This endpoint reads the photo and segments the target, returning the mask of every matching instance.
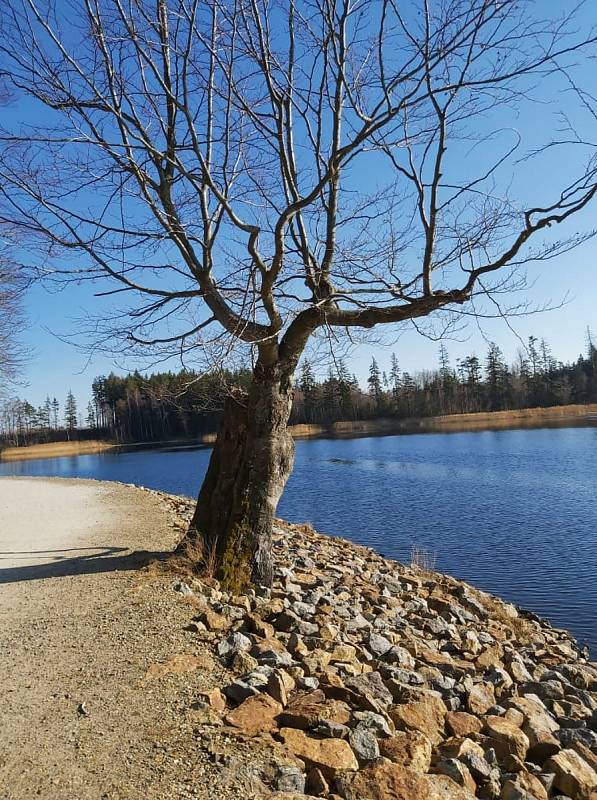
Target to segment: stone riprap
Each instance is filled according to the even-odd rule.
[[[189,612],[189,632],[215,651],[226,670],[226,681],[197,698],[197,708],[205,710],[204,723],[239,737],[266,737],[275,752],[284,754],[277,775],[266,778],[273,798],[323,797],[348,800],[543,800],[597,800],[597,669],[566,631],[554,629],[547,622],[451,577],[386,559],[369,549],[318,534],[309,527],[279,523],[274,531],[276,566],[274,586],[231,597],[213,578],[185,576],[173,585],[176,591],[194,595],[194,610]],[[169,498],[183,529],[193,506],[185,500]]]

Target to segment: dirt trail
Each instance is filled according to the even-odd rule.
[[[209,754],[194,739],[193,699],[200,690],[213,684],[219,668],[185,628],[191,615],[183,597],[173,592],[173,578],[157,570],[149,573],[138,568],[172,548],[175,540],[169,509],[159,497],[130,487],[96,482],[17,478],[0,480],[0,800],[26,800],[37,797],[59,800],[117,800],[133,798],[208,798],[210,774]],[[193,668],[189,673],[146,677],[149,666],[166,661],[174,654],[184,654]]]

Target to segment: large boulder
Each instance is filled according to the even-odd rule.
[[[343,725],[347,724],[351,718],[350,710],[346,704],[337,700],[328,700],[320,689],[314,691],[297,695],[287,704],[286,709],[278,716],[278,722],[281,727],[297,728],[303,730],[308,730],[314,728],[324,720]]]
[[[440,775],[422,775],[395,763],[381,762],[365,769],[353,776],[343,776],[337,781],[341,796],[347,800],[474,800],[474,795],[464,788],[459,786],[446,776]]]
[[[575,800],[590,800],[592,792],[597,792],[597,772],[590,767],[578,754],[575,750],[567,749],[561,751],[547,760],[544,766],[545,772],[551,772],[555,774],[554,785],[559,791]]]
[[[396,705],[390,708],[389,715],[398,730],[417,730],[426,735],[433,744],[439,744],[444,737],[444,722],[447,711],[446,706],[440,698],[429,693],[425,700],[418,701]]]
[[[275,720],[282,709],[282,705],[268,695],[261,694],[246,699],[235,709],[226,716],[227,724],[239,729],[248,736],[253,736],[275,730],[277,726]]]
[[[394,736],[380,741],[380,751],[383,756],[391,761],[416,772],[423,773],[428,772],[431,763],[432,745],[427,736],[419,731],[413,730],[405,732],[399,732]]]
[[[488,716],[485,720],[484,729],[489,738],[490,744],[495,750],[499,760],[503,760],[507,755],[514,755],[524,762],[529,746],[529,739],[516,724],[503,717],[493,716]]]
[[[315,767],[319,769],[327,780],[333,779],[337,771],[358,771],[359,764],[348,742],[343,739],[323,739],[308,735],[303,731],[296,728],[281,728],[280,734],[283,741],[291,753],[303,761],[309,767]]]

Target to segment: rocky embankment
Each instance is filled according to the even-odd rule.
[[[236,596],[224,593],[214,579],[185,577],[175,583],[176,591],[190,596],[188,631],[215,652],[225,668],[226,680],[198,696],[195,704],[207,742],[222,737],[250,740],[273,755],[275,766],[259,777],[276,798],[323,797],[348,800],[536,800],[597,800],[597,670],[566,632],[453,578],[384,559],[373,551],[315,533],[311,528],[281,524],[275,530],[276,576],[273,588]],[[191,508],[184,500],[170,498],[182,528]]]

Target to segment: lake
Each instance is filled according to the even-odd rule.
[[[597,654],[597,427],[564,428],[297,441],[295,469],[279,507],[279,515],[293,522],[310,522],[318,530],[370,546],[387,556],[408,562],[413,546],[433,553],[437,569],[468,581],[548,618],[556,626],[569,628],[579,640]],[[0,463],[0,475],[82,477],[133,483],[177,494],[196,496],[211,450],[205,449],[155,450]]]

